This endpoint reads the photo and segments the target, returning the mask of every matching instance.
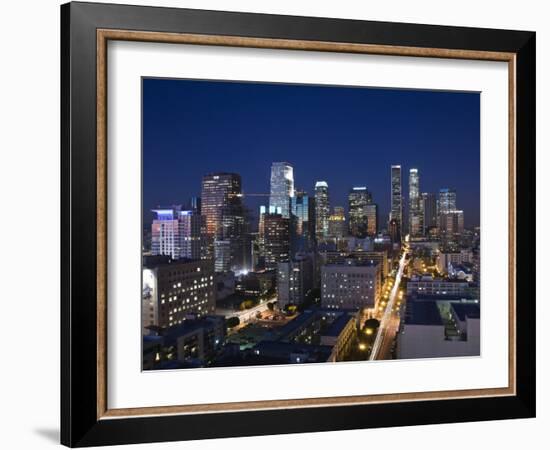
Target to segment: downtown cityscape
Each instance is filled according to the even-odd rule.
[[[466,117],[456,133],[472,135],[472,150],[460,153],[460,163],[450,164],[439,149],[416,150],[419,155],[395,152],[384,154],[388,164],[365,151],[350,161],[347,173],[333,173],[330,164],[315,172],[314,154],[281,153],[284,159],[271,159],[273,154],[265,151],[262,160],[239,165],[240,154],[227,152],[227,172],[215,151],[193,154],[204,173],[191,172],[192,160],[182,155],[181,179],[185,186],[180,192],[179,177],[168,177],[164,164],[157,170],[146,162],[160,159],[156,150],[163,139],[178,150],[180,136],[170,141],[162,127],[184,129],[186,143],[192,133],[200,136],[204,123],[214,120],[208,111],[202,119],[169,116],[177,125],[168,124],[157,111],[169,102],[179,111],[177,88],[149,79],[144,100],[144,186],[142,260],[142,308],[143,370],[175,369],[470,356],[480,355],[480,279],[479,158],[467,156],[479,154],[479,128],[466,125],[477,118],[465,108],[460,113]],[[478,97],[453,99],[445,93],[413,93],[364,89],[366,93],[323,89],[315,94],[316,99],[326,91],[337,98],[329,110],[335,111],[349,94],[350,104],[363,94],[365,103],[402,101],[411,106],[425,100],[424,109],[441,121],[441,102],[455,112],[459,101],[470,102],[476,112]],[[228,102],[234,94],[244,109],[281,98],[302,103],[310,93],[300,87],[260,86],[251,100],[247,83],[220,86],[207,83],[200,101],[223,87]],[[202,87],[178,80],[188,102]],[[377,120],[399,120],[396,113],[384,119],[383,108],[377,108]],[[151,201],[153,187],[164,185]],[[355,169],[363,177],[358,180],[351,176]],[[173,149],[165,153],[176,163]],[[358,124],[356,130],[362,134],[366,125]],[[460,191],[467,176],[473,180]],[[349,146],[355,145],[351,128]],[[230,118],[241,123],[244,116]],[[330,157],[340,161],[337,151]],[[433,113],[427,105],[434,100]],[[252,154],[243,150],[242,159]]]

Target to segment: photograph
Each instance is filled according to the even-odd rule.
[[[537,413],[536,318],[546,317],[538,310],[535,253],[545,255],[536,241],[536,196],[537,50],[539,22],[518,8],[479,10],[474,19],[466,7],[445,15],[437,8],[415,6],[415,14],[374,11],[354,4],[357,13],[344,14],[340,3],[325,11],[277,5],[230,10],[101,3],[73,2],[60,6],[59,29],[51,33],[60,61],[60,127],[52,127],[50,113],[43,128],[60,133],[61,159],[43,158],[60,164],[60,278],[46,277],[60,281],[60,359],[38,352],[59,365],[48,372],[60,390],[59,441],[69,447],[164,443],[216,447],[219,442],[266,442],[268,447],[311,445],[319,434],[321,448],[337,446],[351,436],[367,443],[391,427],[394,447],[426,448],[425,425],[447,443],[452,427],[464,427],[471,442],[516,446],[531,425]],[[35,50],[17,52],[34,81],[23,86],[58,94],[35,76]],[[31,204],[51,213],[52,200],[36,201],[35,175],[23,177]],[[10,151],[30,170],[53,177],[46,163],[29,165],[28,151]],[[41,159],[45,132],[15,133],[15,142],[32,137]],[[23,261],[12,265],[24,276],[12,284],[19,290],[30,281]],[[56,320],[36,313],[36,319],[49,329]],[[23,372],[36,375],[37,359],[32,357]],[[26,260],[18,239],[5,240]],[[469,442],[453,439],[461,448]],[[15,428],[14,443],[22,439]]]
[[[480,92],[215,80],[142,77],[141,84],[142,220],[141,224],[142,246],[141,350],[143,371],[318,363],[387,361],[429,358],[480,357]]]

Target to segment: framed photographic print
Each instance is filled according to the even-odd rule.
[[[69,2],[61,7],[62,110],[62,443],[70,447],[531,417],[535,416],[535,273],[533,269],[535,242],[535,33],[529,32]]]

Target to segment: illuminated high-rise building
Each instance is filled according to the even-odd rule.
[[[401,230],[403,226],[403,205],[402,186],[401,165],[391,165],[391,205],[390,220],[393,219],[397,220],[399,230]]]
[[[367,205],[372,204],[372,198],[371,194],[366,187],[353,187],[349,193],[348,197],[349,207],[349,218],[350,234],[355,237],[362,238],[366,237],[368,234],[368,226]]]
[[[456,191],[448,188],[444,188],[439,190],[439,197],[437,203],[437,214],[438,216],[445,212],[452,211],[456,210]]]
[[[389,223],[388,231],[389,231],[390,238],[393,244],[398,243],[399,243],[401,239],[401,235],[398,221],[395,219],[391,219]]]
[[[423,225],[423,218],[422,205],[420,193],[420,183],[418,169],[412,167],[409,172],[409,233],[411,237],[417,237],[422,235],[424,230]]]
[[[315,185],[315,212],[316,224],[315,228],[317,239],[322,240],[328,238],[328,221],[330,213],[330,209],[328,185],[325,181],[318,181]]]
[[[232,261],[232,244],[230,240],[214,240],[214,266],[215,272],[227,272],[232,269],[231,265]]]
[[[378,209],[377,205],[373,203],[366,204],[365,210],[367,222],[367,235],[373,237],[377,235],[378,223]]]
[[[345,214],[344,208],[336,206],[332,215],[329,216],[329,236],[333,239],[340,239],[344,238],[347,234]]]
[[[437,227],[437,206],[436,197],[434,193],[421,193],[423,216],[424,235],[425,233],[426,235],[429,229]]]
[[[295,195],[291,199],[291,206],[292,242],[293,252],[310,250],[313,246],[315,229],[315,222],[314,199],[309,196],[306,192],[296,190]]]
[[[201,214],[201,197],[196,196],[192,196],[190,199],[189,204],[190,208],[189,209],[198,214]]]
[[[240,175],[232,173],[212,173],[204,176],[202,182],[201,205],[201,213],[206,217],[206,233],[211,238],[224,239],[224,215],[239,213],[242,214],[242,187]]]
[[[202,215],[205,216],[205,231],[209,257],[215,257],[214,246],[214,241],[229,241],[231,249],[231,260],[230,264],[231,270],[241,270],[244,263],[245,255],[245,246],[244,237],[248,230],[248,226],[245,208],[242,203],[242,188],[240,175],[232,173],[212,173],[204,176],[202,181],[201,208]],[[223,254],[225,259],[226,252],[217,254]]]
[[[458,242],[460,236],[464,230],[464,214],[462,210],[451,210],[440,213],[439,217],[439,230],[442,241],[447,244]]]
[[[179,233],[179,244],[180,258],[197,259],[201,259],[201,246],[203,242],[201,233],[202,227],[203,217],[195,212],[191,211],[180,211],[178,215]]]
[[[294,185],[293,168],[288,162],[273,162],[271,168],[269,206],[272,208],[280,208],[282,216],[286,218],[290,218],[290,201],[294,194]]]
[[[152,255],[166,255],[173,259],[187,258],[190,259],[201,259],[201,251],[202,237],[201,232],[202,216],[192,211],[181,211],[180,206],[175,206],[171,208],[157,209],[153,210],[157,217],[152,221],[151,232],[151,251]]]
[[[151,253],[154,255],[166,255],[174,259],[179,259],[179,224],[177,218],[177,207],[174,208],[157,209],[152,211],[156,216],[152,223],[151,230]]]
[[[279,262],[289,261],[290,255],[290,219],[282,216],[283,214],[269,213],[263,215],[263,241],[265,265],[266,269],[276,269]]]

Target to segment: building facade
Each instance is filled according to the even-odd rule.
[[[460,239],[461,235],[464,230],[464,214],[462,210],[450,210],[441,213],[439,216],[439,231],[441,239],[448,244],[457,243]]]
[[[277,279],[277,287],[278,305],[281,309],[290,304],[299,305],[303,303],[306,296],[313,287],[313,260],[307,255],[297,255],[294,259],[284,262],[278,262]]]
[[[367,208],[372,202],[372,196],[366,187],[353,187],[348,195],[349,219],[350,235],[360,238],[363,238],[368,235],[368,219]]]
[[[329,217],[329,237],[333,239],[343,239],[347,234],[347,226],[344,209],[343,207],[334,207],[334,212]]]
[[[423,218],[424,234],[426,235],[430,228],[434,228],[438,226],[437,221],[437,203],[435,194],[426,192],[421,195],[422,200]]]
[[[373,237],[377,235],[378,227],[378,207],[375,203],[367,204],[365,209],[367,222],[367,235]]]
[[[223,272],[227,272],[231,271],[232,265],[232,260],[231,256],[232,252],[232,244],[230,240],[215,239],[214,242],[214,266],[215,272],[219,273]]]
[[[265,265],[266,269],[277,269],[278,262],[288,261],[290,257],[290,219],[282,216],[282,214],[268,214],[263,215],[263,241]]]
[[[232,173],[212,173],[204,176],[202,182],[201,205],[201,211],[205,221],[204,227],[205,231],[205,244],[208,250],[205,255],[215,257],[214,250],[214,240],[230,241],[231,246],[231,260],[230,267],[235,268],[241,268],[244,264],[246,250],[244,237],[248,230],[248,226],[245,208],[242,203],[242,187],[240,175]]]
[[[242,214],[242,204],[241,200],[242,192],[242,185],[240,175],[233,173],[212,173],[204,176],[202,181],[201,202],[201,212],[205,216],[206,224],[206,232],[209,237],[214,238],[224,238],[227,230],[223,230],[230,224],[230,217],[225,217],[234,214]]]
[[[320,264],[325,265],[344,264],[349,259],[355,260],[359,263],[375,263],[380,264],[381,272],[380,270],[381,281],[388,276],[390,268],[390,262],[388,258],[388,253],[385,251],[370,251],[359,248],[349,251],[323,251],[319,253],[319,260]]]
[[[389,223],[388,231],[390,236],[390,238],[393,244],[399,243],[401,240],[401,233],[399,225],[399,222],[395,219],[392,218]]]
[[[402,184],[401,165],[391,165],[391,203],[390,222],[393,218],[393,220],[397,221],[399,231],[403,228],[403,207]]]
[[[416,279],[413,277],[407,284],[407,295],[439,296],[447,296],[452,297],[461,296],[470,297],[474,292],[470,287],[469,282],[456,281],[441,279],[420,279]]]
[[[456,191],[452,189],[446,188],[442,188],[439,192],[437,204],[437,214],[438,216],[443,213],[450,211],[457,210],[456,197]]]
[[[342,264],[329,264],[321,267],[321,303],[323,308],[336,309],[349,309],[358,310],[364,308],[373,308],[378,302],[380,298],[381,284],[381,265],[375,262],[360,262],[349,259]]]
[[[151,251],[152,255],[164,255],[169,256],[173,259],[185,258],[192,259],[201,259],[201,247],[203,243],[202,228],[203,217],[197,213],[192,211],[181,211],[179,205],[171,208],[153,210],[157,217],[152,221],[151,232]]]
[[[315,185],[315,214],[316,224],[315,229],[317,240],[325,240],[328,236],[328,224],[330,212],[329,194],[328,185],[325,181],[318,181]]]
[[[409,172],[409,233],[411,237],[418,237],[423,235],[424,228],[423,225],[423,219],[422,204],[420,194],[420,179],[418,169],[412,167]]]
[[[206,260],[173,260],[165,256],[144,257],[143,266],[143,273],[142,322],[145,334],[149,334],[148,326],[163,327],[168,327],[182,323],[190,314],[199,317],[213,313],[215,308],[215,299],[213,281],[213,270],[211,262]]]
[[[315,236],[315,220],[314,199],[303,191],[296,191],[291,201],[292,237],[291,235],[293,252],[308,251],[313,248]]]
[[[269,206],[276,209],[280,208],[280,214],[286,218],[290,218],[290,203],[291,199],[294,195],[294,183],[293,168],[288,162],[274,162],[271,167],[270,188]]]
[[[398,335],[397,344],[397,359],[406,359],[441,357],[474,356],[480,355],[480,334],[479,305],[469,305],[451,304],[450,320],[455,327],[446,325],[449,320],[447,317],[443,318],[442,313],[436,302],[430,301],[414,302],[407,302],[405,316]]]

